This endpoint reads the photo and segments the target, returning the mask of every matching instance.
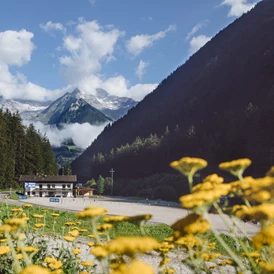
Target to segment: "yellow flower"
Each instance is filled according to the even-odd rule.
[[[65,226],[71,226],[76,224],[73,222],[67,222],[63,224],[67,225]]]
[[[108,252],[107,251],[104,247],[99,246],[97,247],[92,248],[90,252],[96,257],[99,258],[103,258],[108,256]]]
[[[89,238],[96,238],[96,236],[92,234],[88,235]]]
[[[274,264],[273,262],[269,263],[265,262],[260,262],[259,265],[268,273],[273,273],[274,271]]]
[[[157,240],[151,237],[137,237],[126,236],[122,237],[118,237],[113,240],[109,242],[105,245],[105,249],[110,253],[115,254],[124,254],[130,256],[131,256],[136,253],[143,253],[151,251],[157,249],[160,245],[157,241]]]
[[[260,249],[265,245],[272,247],[274,246],[274,224],[272,224],[262,229],[258,234],[254,236],[252,240],[253,240],[253,245],[256,249]]]
[[[31,246],[26,246],[22,248],[21,249],[28,253],[30,253],[35,252],[35,253],[39,251],[39,249],[35,247]]]
[[[191,213],[184,218],[179,220],[171,226],[172,229],[176,231],[179,231],[181,236],[183,236],[189,234],[201,234],[209,230],[210,229],[210,225],[207,220],[206,220],[201,216],[197,214],[193,213]]]
[[[85,229],[79,229],[79,232],[87,232],[89,230]]]
[[[89,272],[83,271],[78,274],[89,274]]]
[[[0,246],[0,255],[3,255],[8,253],[12,251],[11,250],[8,246]]]
[[[77,248],[75,248],[71,251],[76,255],[77,255],[81,253],[81,249]]]
[[[251,220],[255,220],[260,221],[265,220],[274,219],[274,204],[263,204],[261,205],[255,206],[250,208],[246,207],[243,207],[235,212],[235,215],[239,218],[246,221]]]
[[[73,242],[75,239],[75,237],[67,236],[63,236],[64,239],[69,242]]]
[[[89,242],[86,244],[90,247],[94,246],[95,243],[93,242]]]
[[[50,271],[46,268],[36,265],[32,265],[28,266],[21,271],[20,274],[50,274]]]
[[[97,231],[105,231],[111,229],[113,227],[112,224],[102,224],[104,225],[97,226],[96,230],[97,228]]]
[[[242,253],[242,255],[246,257],[250,257],[255,258],[255,257],[259,257],[262,255],[257,251],[252,251],[254,252],[246,253]]]
[[[182,207],[187,208],[191,208],[205,206],[209,207],[213,202],[217,200],[222,196],[227,196],[229,192],[230,193],[231,189],[231,185],[227,184],[222,184],[218,185],[211,185],[212,187],[205,190],[200,190],[199,192],[197,188],[192,194],[185,195],[181,197],[180,196],[180,200]]]
[[[219,253],[210,253],[197,251],[197,252],[194,253],[194,257],[199,258],[197,257],[202,257],[204,261],[209,261],[216,260],[214,259],[221,257],[219,256],[223,256]]]
[[[120,264],[120,266],[112,272],[110,273],[115,274],[153,274],[155,273],[153,268],[149,265],[141,261],[137,260],[132,260],[130,264],[124,264],[126,263]]]
[[[25,227],[26,225],[26,221],[25,219],[17,218],[12,218],[14,219],[9,219],[5,220],[5,224],[6,224],[13,226],[18,226]]]
[[[175,269],[173,268],[167,267],[165,268],[159,273],[164,274],[172,274],[176,273]]]
[[[244,171],[247,167],[251,165],[251,160],[246,158],[242,159],[234,160],[230,162],[225,162],[220,164],[219,167],[221,169],[225,170],[229,172],[237,177],[241,177]]]
[[[159,265],[159,267],[162,267],[166,264],[170,262],[171,262],[171,258],[166,257],[162,259]]]
[[[16,259],[19,260],[23,259],[23,254],[21,253],[17,254],[16,255]]]
[[[224,260],[218,263],[218,265],[232,265],[235,263],[231,260],[227,259],[228,260]]]
[[[44,260],[45,263],[53,263],[57,261],[57,259],[55,258],[50,257],[46,257]]]
[[[117,222],[126,221],[128,217],[124,216],[109,216],[111,217],[107,217],[103,219],[103,222],[108,223],[113,223]]]
[[[173,168],[179,171],[186,176],[193,176],[197,171],[206,167],[208,162],[200,158],[196,158],[184,157],[180,159],[181,160],[171,162],[170,165]]]
[[[52,269],[57,269],[61,268],[63,264],[62,265],[62,261],[58,260],[57,260],[54,262],[49,263],[49,265],[48,266]]]
[[[135,223],[143,221],[147,221],[151,219],[152,217],[152,215],[150,214],[141,214],[143,215],[139,215],[127,217],[126,221],[128,222]]]
[[[74,237],[77,237],[79,235],[79,231],[77,230],[71,230],[73,231],[69,231],[68,234]]]
[[[175,242],[175,244],[181,245],[187,248],[187,249],[201,246],[201,243],[202,245],[204,241],[203,240],[199,238],[194,236],[195,235],[186,235],[186,236],[178,238]]]
[[[16,227],[5,224],[5,225],[0,226],[0,233],[2,233],[9,232],[13,230],[17,230]]]
[[[25,208],[29,208],[33,206],[32,204],[24,204],[23,207]]]
[[[87,267],[94,265],[93,264],[93,262],[91,261],[87,261],[85,262],[81,262],[81,265]]]
[[[158,250],[159,251],[162,253],[169,253],[169,252],[172,248],[173,250],[175,246],[174,245],[169,243],[170,242],[163,242],[161,243],[160,244]]]
[[[51,216],[56,217],[60,216],[60,214],[56,213],[52,213]]]
[[[35,218],[40,219],[44,218],[44,215],[38,214],[33,214],[32,216]]]
[[[44,212],[42,213],[47,213],[49,211],[45,209],[44,209],[40,211]]]
[[[79,218],[84,218],[95,217],[105,215],[107,214],[107,210],[104,208],[99,207],[95,206],[91,206],[86,208],[82,211],[77,213],[76,216]]]
[[[204,177],[203,182],[209,182],[213,184],[222,184],[224,182],[224,178],[219,176],[216,174],[210,174],[212,175],[208,175],[205,179]]]
[[[36,226],[35,227],[39,228],[44,227],[47,225],[43,223],[38,223],[34,225]]]

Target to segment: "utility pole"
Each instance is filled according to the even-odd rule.
[[[111,170],[110,169],[112,182],[111,187],[111,194],[113,197],[113,174],[115,171],[114,172],[113,168]]]

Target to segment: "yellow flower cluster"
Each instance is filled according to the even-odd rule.
[[[119,254],[117,255],[125,254],[129,256],[133,256],[136,253],[142,253],[149,252],[158,248],[159,248],[159,244],[158,241],[151,237],[137,237],[125,236],[123,237],[119,237],[107,243],[104,247],[108,254]]]
[[[179,220],[170,227],[175,231],[178,231],[180,234],[180,236],[190,235],[201,234],[209,230],[210,229],[210,225],[207,220],[206,220],[201,216],[197,214],[193,213],[191,213],[184,218]]]
[[[246,158],[242,159],[234,160],[230,162],[225,162],[220,164],[219,167],[219,168],[229,172],[234,175],[238,177],[242,175],[245,169],[251,165],[251,160]]]
[[[259,221],[266,220],[274,220],[274,204],[263,204],[249,208],[245,206],[240,207],[235,213],[235,215],[239,218],[243,220],[255,220]]]
[[[124,264],[120,264],[120,266],[112,272],[110,273],[115,274],[153,274],[155,273],[153,268],[149,265],[141,261],[137,260],[132,260],[129,264],[123,263]]]
[[[214,185],[214,184],[207,182],[204,183],[196,186],[196,189],[194,186],[194,193],[190,194],[180,197],[180,200],[182,207],[186,208],[190,208],[206,206],[210,206],[213,202],[217,200],[222,196],[226,196],[230,193],[231,189],[231,185],[227,184]],[[203,187],[203,184],[205,184],[205,187]]]
[[[184,157],[177,161],[174,161],[169,165],[173,168],[177,170],[186,176],[193,176],[197,171],[206,167],[208,162],[200,158],[196,158]]]
[[[76,216],[79,218],[88,218],[102,216],[107,214],[107,210],[101,207],[93,206],[91,206],[86,208],[82,211],[77,213]]]

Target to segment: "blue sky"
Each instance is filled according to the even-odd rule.
[[[1,2],[0,19],[0,94],[7,98],[20,98],[40,100],[55,99],[68,91],[72,91],[75,87],[79,87],[83,92],[94,93],[96,88],[100,87],[115,95],[131,97],[140,101],[146,94],[150,92],[166,77],[222,29],[232,22],[243,13],[251,9],[260,0],[141,0],[137,1],[129,0],[28,0],[10,0]]]

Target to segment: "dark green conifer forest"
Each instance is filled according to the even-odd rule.
[[[12,114],[9,110],[4,111],[0,109],[0,188],[4,189],[18,186],[18,180],[20,175],[25,174],[33,175],[34,174],[46,174],[48,175],[57,174],[58,168],[48,138],[36,130],[32,124],[28,127],[24,126],[18,113]]]

